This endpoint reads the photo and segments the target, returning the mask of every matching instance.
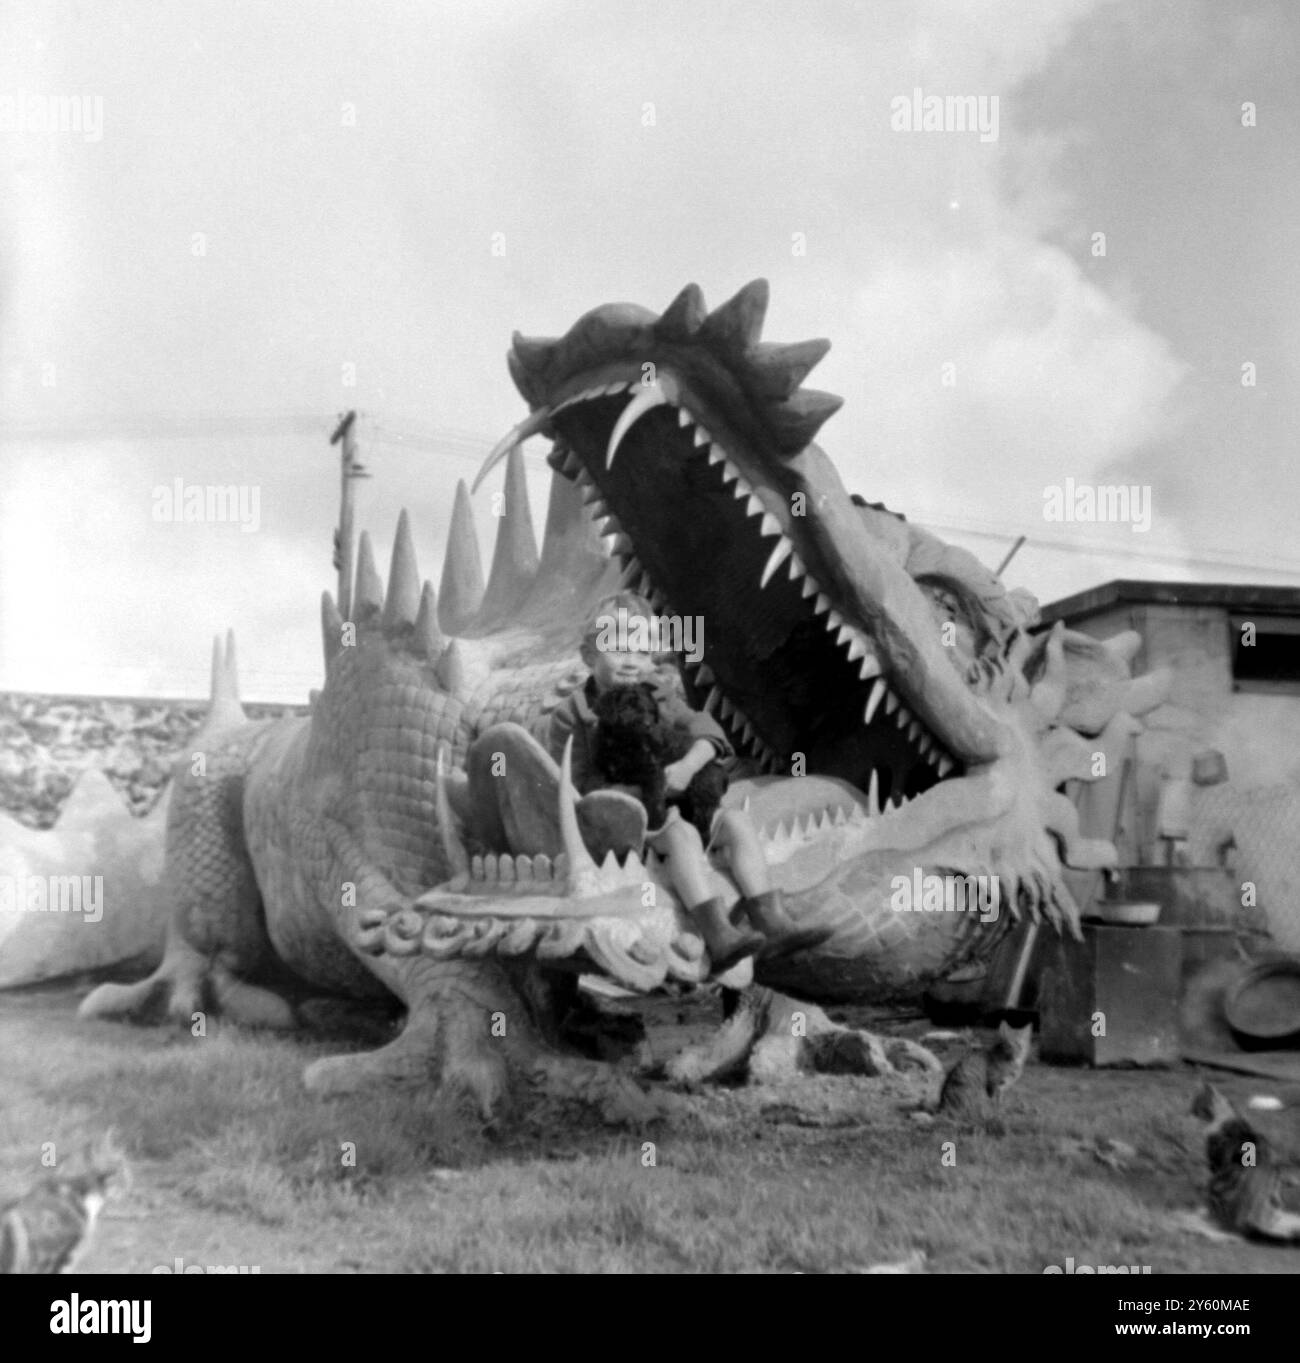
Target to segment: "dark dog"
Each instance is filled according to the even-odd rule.
[[[709,839],[712,819],[727,789],[728,779],[719,762],[713,759],[697,773],[683,793],[669,796],[665,789],[664,767],[684,756],[692,745],[690,737],[662,719],[652,684],[642,683],[634,686],[613,688],[599,695],[592,709],[599,721],[593,760],[606,784],[635,787],[646,809],[649,828],[656,829],[664,824],[669,806],[677,806],[683,818],[695,825],[706,845]]]

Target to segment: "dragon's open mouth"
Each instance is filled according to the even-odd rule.
[[[624,565],[624,579],[697,645],[684,668],[690,699],[725,724],[738,748],[768,773],[833,775],[854,785],[872,815],[896,809],[996,752],[985,721],[937,640],[937,622],[924,592],[872,538],[826,457],[810,439],[840,400],[799,386],[828,346],[821,340],[783,346],[758,342],[767,289],[760,280],[709,315],[691,285],[661,317],[626,304],[597,308],[557,341],[515,337],[509,367],[534,412],[496,447],[483,474],[528,435],[542,433],[555,441],[549,460],[558,473],[580,483],[610,552]]]
[[[684,665],[694,704],[709,709],[728,728],[739,751],[749,753],[769,772],[811,771],[844,777],[867,796],[873,813],[903,804],[951,773],[957,765],[942,743],[891,688],[880,646],[863,627],[847,621],[801,553],[799,529],[788,507],[749,480],[722,438],[709,429],[680,385],[664,374],[656,385],[611,380],[557,401],[551,418],[558,442],[551,461],[560,472],[583,483],[591,511],[625,569],[625,581],[648,597],[658,613],[678,618],[703,657]]]

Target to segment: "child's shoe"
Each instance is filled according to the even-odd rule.
[[[721,898],[713,897],[691,908],[690,913],[703,938],[710,957],[714,973],[722,973],[745,958],[762,950],[765,945],[764,938],[747,927],[734,923]]]

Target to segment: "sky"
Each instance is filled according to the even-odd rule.
[[[996,564],[1025,535],[1005,578],[1047,602],[1117,577],[1286,584],[1300,581],[1295,446],[1300,357],[1300,10],[1282,0],[786,3],[328,3],[24,4],[0,18],[0,689],[114,695],[204,696],[211,635],[235,627],[246,699],[302,702],[323,675],[318,616],[338,507],[338,454],[327,442],[340,413],[357,408],[360,457],[374,477],[359,484],[357,516],[386,562],[399,509],[410,508],[422,572],[437,583],[455,486],[524,410],[503,363],[512,332],[559,334],[591,306],[622,299],[661,309],[691,280],[714,306],[755,276],[771,280],[768,340],[829,336],[834,345],[809,382],[847,399],[818,437],[847,484]],[[1048,521],[1046,489],[1105,485],[1145,489],[1150,525]],[[257,497],[257,527],[156,519],[176,486],[236,485]],[[896,127],[915,92],[998,101],[996,131]],[[546,499],[545,442],[526,447],[539,532]],[[76,96],[85,121],[59,127],[51,100]],[[486,563],[493,525],[487,487],[475,499]]]

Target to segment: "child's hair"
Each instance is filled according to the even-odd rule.
[[[648,621],[654,616],[654,609],[650,602],[638,594],[630,591],[621,591],[602,600],[597,606],[584,627],[582,643],[585,648],[595,649],[597,639],[606,629],[610,621],[617,621],[619,609],[625,610],[628,621],[639,616]]]

